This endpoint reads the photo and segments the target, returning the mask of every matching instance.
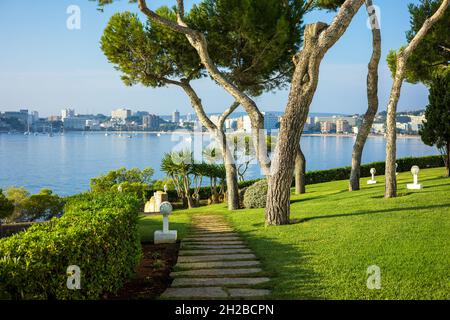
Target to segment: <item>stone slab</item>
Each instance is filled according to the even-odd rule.
[[[190,238],[200,237],[207,238],[228,237],[239,237],[239,234],[238,234],[234,232],[195,232],[190,235]]]
[[[197,262],[218,261],[224,261],[241,260],[245,260],[256,259],[256,256],[253,254],[222,254],[220,255],[214,255],[192,256],[180,256],[178,259],[178,263],[193,263]]]
[[[246,249],[248,248],[244,245],[215,245],[199,244],[195,245],[189,244],[183,244],[182,247],[184,249],[201,249],[205,250],[210,249],[214,250],[227,249]]]
[[[185,287],[187,286],[194,287],[223,286],[248,285],[255,285],[265,283],[271,280],[269,278],[261,277],[257,277],[253,278],[176,278],[172,283],[172,287]]]
[[[172,278],[198,276],[198,277],[207,276],[228,276],[245,275],[258,273],[263,271],[259,268],[244,268],[240,269],[202,269],[182,271],[172,272],[170,275]]]
[[[247,253],[251,253],[251,249],[220,249],[214,250],[210,249],[200,250],[186,250],[184,249],[179,251],[179,255],[181,256],[188,255],[202,255],[223,254],[234,254]]]
[[[194,287],[190,288],[169,288],[162,294],[162,298],[195,299],[210,298],[226,298],[227,294],[222,288],[218,287]]]
[[[266,296],[271,294],[270,290],[260,289],[228,289],[228,294],[229,292],[230,297],[234,298],[251,297],[261,297]]]
[[[177,240],[177,232],[176,230],[172,230],[168,232],[159,231],[155,231],[154,236],[154,243],[157,244],[168,244],[175,243]]]
[[[184,241],[229,241],[242,240],[240,239],[242,238],[233,236],[215,237],[207,237],[203,236],[201,237],[195,237],[184,238]]]
[[[192,241],[194,242],[188,241],[184,241],[183,239],[182,244],[182,246],[187,245],[185,246],[194,245],[237,245],[243,245],[246,244],[242,241],[237,240],[233,241]]]
[[[242,267],[250,267],[257,266],[261,263],[260,262],[255,260],[252,260],[248,261],[220,261],[208,262],[186,263],[178,263],[175,268],[184,269],[200,269],[219,268]]]

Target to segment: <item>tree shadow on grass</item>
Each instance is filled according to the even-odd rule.
[[[238,231],[239,233],[261,262],[263,270],[271,280],[269,283],[258,287],[267,288],[271,289],[274,296],[269,297],[273,299],[304,300],[314,300],[325,299],[325,289],[321,284],[322,277],[314,271],[306,267],[310,258],[311,260],[312,254],[303,251],[297,247],[287,244],[283,244],[266,237],[247,232]]]
[[[431,209],[450,208],[450,205],[446,204],[444,205],[437,205],[425,206],[411,207],[395,208],[373,211],[358,211],[353,213],[345,214],[339,214],[327,215],[305,218],[295,220],[299,223],[307,222],[312,220],[323,219],[337,218],[346,217],[358,216],[374,214],[380,214],[393,212],[410,211],[423,210],[427,209]]]
[[[304,202],[326,198],[348,192],[348,190],[340,190],[340,191],[332,193],[322,195],[318,196],[305,198],[301,199],[292,199],[290,203],[292,204]]]

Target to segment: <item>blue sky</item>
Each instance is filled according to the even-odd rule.
[[[120,75],[106,59],[99,47],[99,40],[111,14],[120,11],[137,11],[137,6],[122,0],[105,8],[103,13],[97,11],[95,2],[84,0],[0,0],[0,111],[28,108],[39,111],[41,115],[59,114],[61,109],[68,107],[74,108],[80,113],[102,113],[109,114],[112,109],[122,107],[162,114],[170,114],[175,108],[184,113],[192,112],[188,98],[177,88],[150,89],[138,86],[131,88],[124,86],[120,80]],[[319,86],[311,108],[311,112],[363,113],[366,108],[366,80],[367,66],[371,53],[371,32],[366,26],[367,13],[363,8],[355,18],[347,32],[329,52],[322,63]],[[383,43],[383,54],[380,69],[380,110],[385,110],[392,81],[385,60],[388,51],[405,43],[405,33],[409,28],[408,2],[417,4],[418,0],[374,0],[380,8]],[[231,96],[207,78],[193,84],[203,99],[207,112],[219,112],[232,102]],[[426,107],[428,91],[424,86],[405,84],[399,106],[400,111]],[[262,110],[283,111],[287,98],[287,90],[264,94],[256,100]],[[67,8],[71,5],[78,5],[81,9],[81,29],[69,31],[66,26]],[[330,22],[334,13],[314,12],[305,17],[307,23],[318,21]],[[155,8],[163,4],[174,5],[175,0],[153,0],[148,2],[150,7]],[[186,7],[198,1],[186,0]]]

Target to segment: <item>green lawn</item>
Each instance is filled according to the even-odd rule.
[[[244,210],[230,213],[221,205],[178,211],[170,219],[180,226],[181,236],[187,233],[190,213],[224,214],[242,235],[261,260],[265,271],[271,274],[272,280],[273,298],[296,299],[450,299],[450,179],[443,178],[444,168],[421,170],[420,179],[426,189],[419,191],[408,191],[405,184],[412,181],[411,173],[403,173],[398,176],[399,197],[394,199],[384,199],[384,177],[378,176],[379,185],[366,186],[367,179],[362,179],[362,191],[351,193],[347,191],[347,180],[308,186],[306,195],[292,197],[292,218],[302,222],[286,226],[265,228],[264,223],[264,209]],[[381,290],[369,290],[366,285],[367,268],[373,264],[381,268]],[[152,228],[156,221],[145,218],[145,229]]]
[[[141,238],[141,242],[148,242],[153,241],[154,232],[157,230],[162,230],[162,215],[141,215],[139,218],[139,223],[138,227]],[[191,221],[190,217],[191,215],[189,211],[185,210],[175,211],[170,215],[170,223],[169,225],[171,230],[178,230],[178,238],[182,239],[188,233]]]

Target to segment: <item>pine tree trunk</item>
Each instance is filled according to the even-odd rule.
[[[290,223],[290,190],[297,152],[301,136],[318,83],[320,65],[326,53],[338,40],[344,33],[363,1],[349,1],[344,4],[331,26],[321,22],[305,26],[303,49],[293,59],[295,68],[291,83],[291,88],[285,113],[281,120],[277,145],[270,170],[270,176],[268,180],[268,190],[266,210],[266,225],[281,225]]]
[[[239,191],[237,173],[237,169],[235,164],[234,159],[228,146],[225,131],[217,129],[216,134],[216,138],[220,145],[224,161],[224,164],[226,172],[227,196],[228,210],[237,210],[240,208],[239,201]]]
[[[397,54],[396,71],[390,97],[388,106],[387,125],[386,165],[386,184],[385,197],[388,198],[396,197],[397,193],[396,172],[396,114],[398,102],[400,97],[401,89],[404,78],[407,62],[409,57],[426,35],[428,31],[445,13],[449,5],[449,0],[443,0],[438,10],[430,18],[426,19],[423,25],[406,47],[400,50]]]
[[[446,160],[447,158],[446,165],[447,173],[447,177],[450,177],[450,140],[448,141],[447,142],[447,149]]]
[[[295,191],[297,195],[306,193],[306,183],[305,179],[306,165],[306,160],[301,148],[301,146],[299,146],[295,162]]]
[[[360,173],[363,150],[375,118],[379,106],[378,95],[378,68],[381,55],[381,34],[378,19],[375,12],[373,12],[373,1],[371,0],[366,1],[366,6],[370,19],[372,30],[372,44],[373,50],[371,59],[368,66],[367,87],[368,109],[364,117],[363,123],[359,129],[357,137],[353,148],[352,159],[352,164],[349,185],[349,191],[355,191],[360,190]]]
[[[305,29],[305,44],[304,48],[298,56],[293,59],[296,66],[293,77],[288,102],[285,113],[281,120],[277,144],[273,156],[268,183],[268,191],[266,209],[266,225],[280,225],[289,224],[290,220],[290,190],[292,183],[292,178],[295,167],[295,162],[300,143],[300,138],[318,82],[319,70],[320,63],[325,53],[318,49],[315,45],[319,36],[328,26],[322,23],[307,25]]]

